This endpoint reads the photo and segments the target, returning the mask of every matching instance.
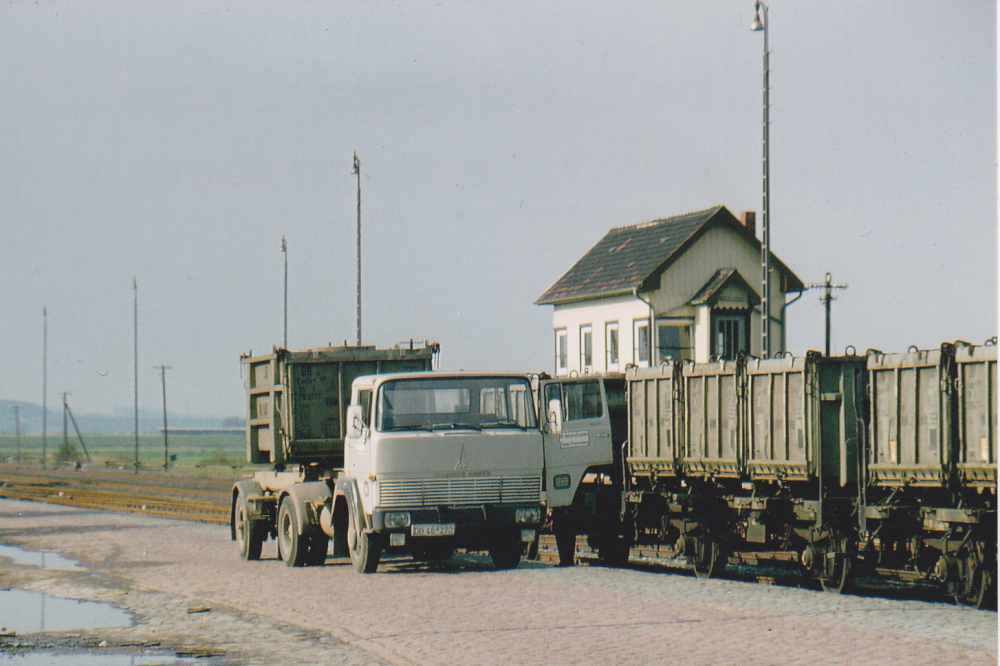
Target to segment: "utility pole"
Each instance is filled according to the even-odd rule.
[[[139,467],[139,441],[138,443],[139,431],[138,400],[138,355],[137,342],[138,338],[137,333],[137,281],[134,275],[133,281],[134,297],[134,405],[135,443],[134,472],[137,476]]]
[[[845,289],[849,286],[846,284],[834,284],[831,280],[831,273],[826,272],[825,283],[819,284],[811,284],[807,285],[807,289],[823,289],[824,293],[820,297],[820,301],[824,303],[825,313],[825,355],[830,358],[831,352],[831,301],[835,299],[831,291],[835,289]]]
[[[284,341],[283,345],[286,350],[288,347],[288,260],[286,239],[283,235],[281,250],[284,256]]]
[[[64,421],[67,414],[73,425],[82,449],[88,462],[91,462],[90,456],[87,450],[79,428],[74,416],[65,399],[65,393],[64,396]],[[68,443],[66,449],[68,450]]]
[[[19,405],[15,404],[13,407],[15,415],[16,431],[16,456],[15,458],[16,462],[20,463],[21,455],[21,445],[19,411]]]
[[[68,411],[67,396],[71,393],[64,390],[61,394],[63,398],[63,441],[61,455],[67,458],[69,457],[68,428]]]
[[[43,305],[43,402],[42,423],[43,427],[42,448],[42,469],[46,468],[47,446],[47,307]]]
[[[170,366],[161,365],[156,367],[161,370],[161,375],[163,390],[163,407],[164,429],[164,470],[167,470],[169,466],[168,440],[167,410],[165,376],[165,370],[170,368]]]
[[[361,199],[360,176],[360,161],[355,151],[354,157],[352,173],[357,175],[357,345],[360,347],[362,343],[362,320],[361,297]]]

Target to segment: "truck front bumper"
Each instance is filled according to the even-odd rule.
[[[504,532],[511,533],[520,530],[521,541],[534,541],[544,513],[544,507],[539,503],[499,504],[458,507],[415,507],[409,508],[375,509],[372,515],[372,528],[374,532],[388,535],[387,546],[403,546],[415,539],[448,539],[453,541],[456,547],[476,548],[485,547],[491,537]]]

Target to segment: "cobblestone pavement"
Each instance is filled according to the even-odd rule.
[[[0,558],[0,588],[18,587],[64,597],[109,602],[136,615],[134,627],[59,635],[6,637],[7,643],[72,650],[106,643],[105,649],[201,656],[200,664],[624,664],[679,663],[807,664],[822,663],[879,664],[998,663],[997,614],[933,602],[825,594],[809,590],[725,580],[705,580],[659,572],[582,567],[566,569],[530,562],[513,571],[494,571],[486,558],[459,555],[443,565],[423,566],[404,560],[382,564],[377,575],[360,576],[347,565],[329,559],[326,566],[292,569],[277,560],[273,542],[266,543],[263,561],[242,562],[227,528],[0,499],[0,542],[29,550],[56,552],[83,564],[85,571],[46,570]]]

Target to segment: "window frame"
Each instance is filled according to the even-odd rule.
[[[618,321],[610,321],[605,323],[605,349],[606,367],[608,371],[617,371],[620,367],[620,356],[621,352],[620,343],[620,329]],[[612,344],[612,333],[614,336],[614,344]]]
[[[652,360],[651,354],[652,350],[650,335],[650,322],[648,317],[633,320],[633,363],[638,367],[650,367]],[[640,330],[645,329],[646,340],[644,350],[640,338]],[[644,351],[646,358],[642,357]]]
[[[594,369],[593,359],[594,355],[593,350],[593,326],[590,324],[582,324],[579,328],[580,345],[579,349],[580,355],[580,369],[581,373],[592,373]]]

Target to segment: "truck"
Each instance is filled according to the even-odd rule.
[[[457,548],[488,552],[497,569],[516,568],[527,544],[535,541],[543,515],[544,455],[528,376],[513,373],[431,372],[439,347],[435,342],[391,348],[334,347],[296,352],[276,348],[271,354],[241,357],[247,380],[247,461],[266,467],[233,484],[231,511],[231,536],[244,560],[260,559],[264,541],[276,539],[279,557],[289,566],[321,565],[329,557],[348,557],[358,573],[375,573],[383,555],[408,555],[418,560],[446,560]]]

